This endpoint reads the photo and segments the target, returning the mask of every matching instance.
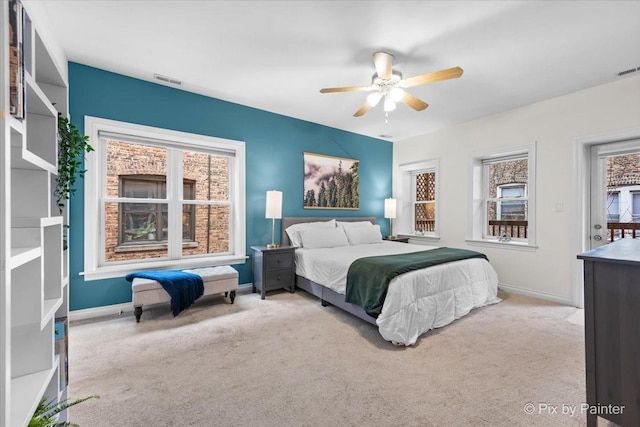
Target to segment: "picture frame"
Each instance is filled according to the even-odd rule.
[[[303,153],[304,160],[303,205],[304,209],[326,209],[359,210],[359,178],[358,174],[359,160],[305,152]]]

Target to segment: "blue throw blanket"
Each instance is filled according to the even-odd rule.
[[[125,279],[130,282],[135,278],[141,278],[154,280],[161,284],[165,290],[171,297],[171,308],[174,316],[176,316],[195,302],[200,297],[204,294],[204,286],[202,278],[198,275],[177,270],[168,270],[164,271],[144,271],[134,272],[126,275]]]

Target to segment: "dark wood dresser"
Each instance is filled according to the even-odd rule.
[[[640,426],[640,239],[625,238],[577,256],[584,261],[584,298],[585,320],[586,370],[586,396],[589,407],[583,411],[587,416],[587,427],[596,427],[598,416],[625,427]]]

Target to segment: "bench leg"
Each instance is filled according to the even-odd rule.
[[[142,306],[135,306],[134,309],[134,313],[136,318],[136,322],[139,324],[142,313]]]
[[[230,292],[230,296],[231,304],[233,304],[236,296],[236,292],[235,290]]]

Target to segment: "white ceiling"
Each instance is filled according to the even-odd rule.
[[[40,10],[45,25],[65,50],[68,60],[151,81],[155,72],[183,81],[185,90],[370,136],[388,135],[395,141],[615,80],[618,72],[640,66],[640,1],[254,1],[48,1],[29,1]],[[381,50],[395,54],[394,67],[408,77],[455,66],[465,69],[462,78],[411,88],[410,92],[431,106],[419,113],[402,104],[390,114],[386,125],[381,103],[359,119],[352,115],[365,101],[366,92],[319,94],[322,87],[369,85],[374,71],[372,53]]]

